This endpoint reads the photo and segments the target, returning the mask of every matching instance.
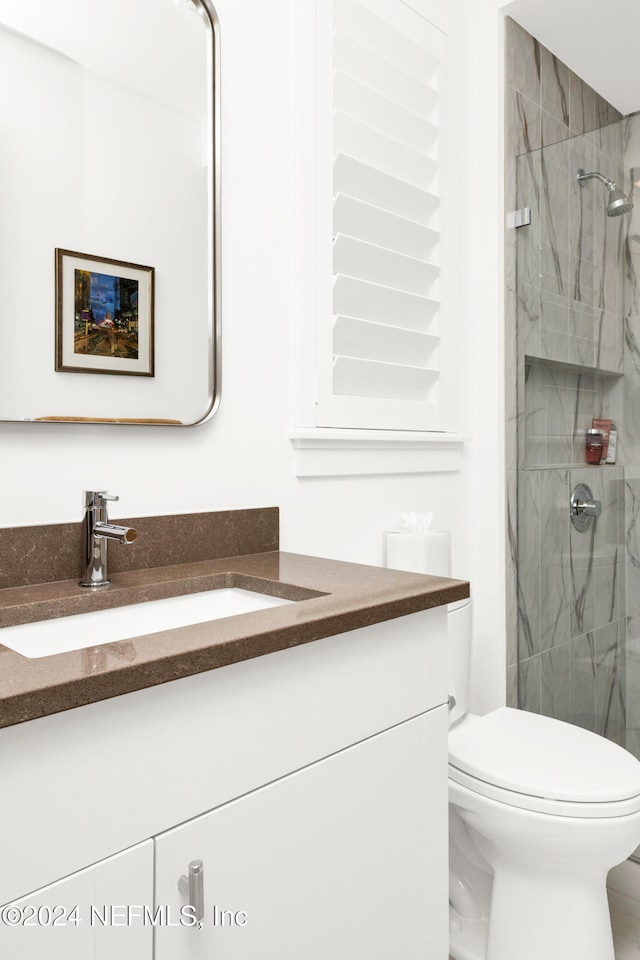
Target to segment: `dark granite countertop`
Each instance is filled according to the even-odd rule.
[[[235,557],[203,560],[166,566],[113,573],[111,587],[103,591],[88,591],[78,586],[77,579],[0,588],[0,728],[259,656],[469,597],[469,586],[467,582],[273,551]],[[229,586],[285,597],[300,602],[36,659],[28,659],[1,644],[2,627]]]

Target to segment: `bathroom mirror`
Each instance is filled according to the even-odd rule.
[[[219,399],[219,327],[218,24],[209,0],[0,0],[0,420],[152,423],[192,425],[210,418]]]

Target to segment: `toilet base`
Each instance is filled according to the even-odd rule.
[[[640,812],[618,817],[583,818],[554,816],[500,803],[450,781],[451,827],[450,840],[451,858],[461,875],[468,874],[462,893],[475,889],[481,910],[474,915],[488,918],[485,950],[473,926],[481,926],[470,909],[460,931],[451,930],[451,954],[457,960],[614,960],[613,940],[606,890],[606,877],[610,868],[627,857],[637,844],[640,833]],[[485,862],[492,880],[489,898],[469,871],[462,857],[474,862],[478,872]],[[465,899],[455,887],[451,896],[458,915],[465,912]]]
[[[525,879],[502,874],[502,883],[494,884],[494,917],[502,917],[505,921],[492,923],[489,944],[489,924],[487,919],[470,920],[460,917],[451,907],[450,938],[450,954],[453,960],[533,960],[566,960],[571,957],[578,957],[582,960],[615,960],[604,878],[586,883],[571,883],[565,891],[546,892],[536,883],[535,888]]]
[[[494,876],[492,907],[492,917],[485,954],[486,960],[542,960],[564,960],[571,957],[578,957],[582,960],[614,960],[613,940],[606,891],[606,875],[573,876],[564,882],[556,875],[551,882],[545,883],[545,876],[521,876],[510,870],[503,863]]]
[[[461,917],[451,908],[453,915],[450,925],[450,942],[449,950],[452,960],[486,960],[488,923],[486,919],[470,920]]]

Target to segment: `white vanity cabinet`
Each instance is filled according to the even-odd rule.
[[[271,957],[281,960],[349,960],[353,958],[423,960],[447,957],[447,928],[441,923],[446,900],[441,877],[446,868],[446,835],[442,823],[442,797],[437,775],[431,785],[424,766],[425,750],[435,763],[442,762],[442,743],[446,733],[446,706],[409,721],[156,837],[156,905],[167,905],[175,917],[189,897],[180,895],[176,881],[192,861],[202,861],[203,926],[158,927],[155,960],[264,960]]]
[[[59,950],[51,929],[30,941],[24,928],[0,927],[0,956],[24,960],[219,960],[326,960],[389,960],[446,960],[448,928],[447,887],[447,745],[446,608],[436,608],[329,637],[0,730],[0,858],[0,905],[18,901],[49,903],[55,892],[57,903],[147,907],[153,922],[142,923],[137,912],[121,927],[121,911],[109,924],[63,928]],[[198,930],[180,911],[191,898],[177,881],[197,859],[203,862],[204,927]]]
[[[0,957],[13,960],[132,960],[152,960],[153,930],[135,906],[153,903],[153,841],[149,840],[27,895],[0,909]],[[36,850],[25,850],[25,858],[36,857]]]

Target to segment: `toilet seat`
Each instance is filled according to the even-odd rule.
[[[449,731],[449,778],[477,794],[528,810],[563,816],[600,818],[625,816],[640,811],[640,765],[627,751],[597,735],[571,724],[519,710],[504,707],[482,717],[470,718]]]

